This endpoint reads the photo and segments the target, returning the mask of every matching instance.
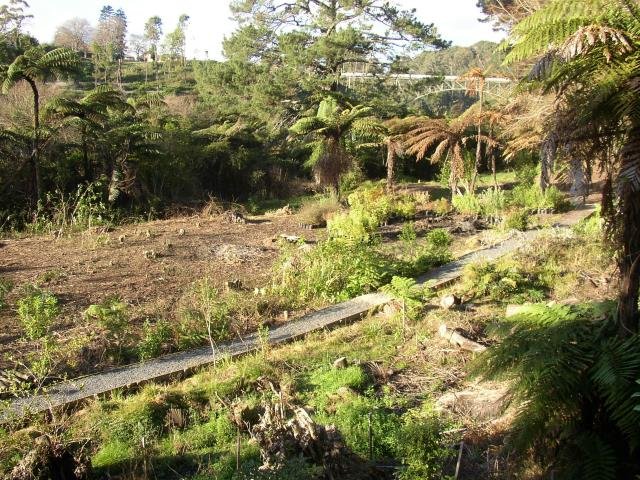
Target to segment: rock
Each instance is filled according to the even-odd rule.
[[[118,237],[118,240],[120,244],[123,244],[126,238],[126,235],[123,234]]]
[[[179,228],[178,235],[179,236],[183,236],[185,235],[185,231],[182,227],[180,230]]]
[[[454,294],[444,295],[440,300],[440,307],[446,310],[448,310],[462,303],[462,299]]]
[[[333,362],[333,367],[336,369],[343,369],[348,367],[349,363],[346,357],[340,357]]]

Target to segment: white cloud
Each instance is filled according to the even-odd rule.
[[[204,58],[206,50],[211,58],[220,59],[223,38],[233,32],[235,25],[230,19],[231,14],[228,7],[229,0],[181,0],[180,2],[160,0],[30,0],[31,12],[34,16],[29,25],[29,31],[41,41],[52,41],[56,27],[68,19],[74,17],[86,18],[92,23],[96,23],[101,7],[106,4],[110,4],[115,8],[123,8],[128,16],[130,33],[141,33],[146,20],[153,15],[159,15],[163,20],[165,33],[173,29],[180,14],[187,13],[191,18],[188,34],[188,53],[190,57]],[[481,40],[498,40],[503,37],[491,29],[490,25],[479,22],[480,13],[476,6],[476,0],[400,0],[399,3],[406,8],[416,8],[418,17],[425,22],[434,23],[443,37],[459,45],[469,45]]]

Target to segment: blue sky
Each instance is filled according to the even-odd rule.
[[[150,16],[157,15],[163,19],[165,33],[173,29],[180,14],[185,13],[191,16],[187,47],[189,57],[204,58],[204,52],[208,50],[210,58],[220,59],[222,39],[233,31],[235,25],[230,19],[229,0],[33,0],[28,0],[34,17],[29,23],[28,30],[41,41],[51,41],[57,26],[73,17],[85,18],[95,25],[101,7],[105,4],[110,4],[115,8],[123,8],[128,16],[130,33],[142,33],[144,23]],[[479,22],[480,13],[476,6],[476,0],[399,0],[399,4],[406,8],[416,8],[418,17],[423,21],[435,23],[442,36],[458,45],[467,46],[479,40],[498,40],[502,38],[501,34],[493,32],[489,24]]]

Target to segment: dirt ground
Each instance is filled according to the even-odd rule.
[[[5,354],[29,348],[27,344],[16,342],[21,336],[21,329],[14,308],[22,285],[35,284],[55,294],[60,302],[61,314],[53,332],[61,338],[72,336],[75,330],[86,326],[81,314],[89,305],[98,303],[112,296],[118,296],[131,307],[132,321],[141,323],[145,317],[172,319],[176,313],[176,303],[193,282],[209,276],[216,285],[223,286],[226,281],[240,280],[246,288],[262,287],[267,283],[279,253],[276,243],[272,240],[282,234],[303,236],[307,240],[314,240],[319,231],[302,229],[294,215],[250,217],[246,224],[230,223],[222,215],[184,217],[114,228],[106,232],[100,228],[58,238],[43,236],[0,241],[0,277],[11,282],[15,287],[6,299],[11,307],[0,310],[0,367],[6,367]]]

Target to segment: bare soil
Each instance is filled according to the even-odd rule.
[[[7,354],[19,357],[32,348],[22,340],[22,329],[14,308],[23,285],[36,284],[58,296],[62,312],[54,328],[54,333],[63,343],[91,326],[80,315],[87,307],[116,295],[129,305],[133,324],[142,324],[145,318],[176,320],[176,304],[195,281],[208,277],[221,288],[225,282],[239,281],[246,288],[263,287],[268,281],[279,254],[275,238],[282,234],[297,235],[313,241],[319,232],[301,229],[295,215],[249,217],[245,224],[231,223],[222,215],[184,217],[108,229],[97,227],[84,232],[60,237],[42,236],[0,241],[0,277],[11,282],[15,286],[7,298],[10,307],[0,310],[0,368],[7,368]]]

